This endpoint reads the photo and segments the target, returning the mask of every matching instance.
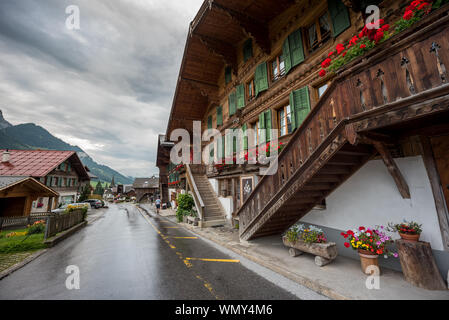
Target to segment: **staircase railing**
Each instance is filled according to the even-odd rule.
[[[239,210],[240,233],[241,237],[248,228],[261,218],[268,208],[278,205],[277,201],[284,195],[287,186],[301,175],[307,175],[307,166],[322,165],[322,161],[316,161],[324,149],[334,144],[338,134],[344,133],[344,125],[349,117],[356,115],[361,116],[372,113],[376,109],[446,84],[449,76],[442,65],[449,69],[449,44],[446,37],[449,32],[449,19],[447,9],[435,12],[412,28],[391,38],[362,57],[352,62],[341,71],[298,129],[294,133],[289,142],[278,156],[278,171],[273,175],[267,175],[263,177]],[[341,145],[333,147],[339,149],[345,142],[340,140]]]
[[[186,175],[187,181],[189,185],[193,192],[193,195],[195,204],[198,211],[198,215],[201,220],[203,220],[204,215],[204,211],[205,205],[197,186],[193,175],[191,167],[188,163],[186,166]]]

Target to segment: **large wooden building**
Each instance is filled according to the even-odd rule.
[[[219,212],[230,221],[239,219],[240,237],[245,240],[281,233],[299,220],[321,226],[333,241],[339,242],[340,231],[360,225],[386,225],[389,221],[416,220],[424,224],[423,239],[431,243],[441,270],[449,268],[449,169],[449,86],[448,82],[449,52],[449,9],[447,5],[433,11],[408,29],[390,38],[335,72],[320,77],[321,63],[338,44],[346,45],[365,25],[365,7],[370,4],[379,5],[381,17],[393,27],[393,23],[402,17],[405,7],[412,1],[270,0],[207,0],[202,6],[190,27],[165,138],[167,142],[175,128],[185,128],[193,135],[193,121],[201,121],[201,130],[216,129],[224,136],[227,129],[255,130],[256,134],[246,137],[241,145],[248,149],[248,138],[257,145],[263,142],[258,132],[264,129],[275,129],[284,148],[278,158],[278,171],[273,175],[260,176],[259,165],[247,164],[221,166],[212,164],[178,166],[170,163],[168,153],[158,153],[158,165],[161,170],[161,177],[193,194],[201,218],[207,221],[209,215],[217,221]],[[214,162],[220,157],[239,156],[234,144],[224,137],[224,153],[216,142],[203,142]]]
[[[52,201],[47,197],[38,197],[32,204],[32,212],[46,212],[52,208],[56,208],[59,204],[63,204],[76,202],[79,192],[83,186],[90,183],[90,175],[75,152],[71,151],[35,150],[0,150],[2,157],[0,164],[0,176],[12,176],[31,177],[57,192],[60,195]]]

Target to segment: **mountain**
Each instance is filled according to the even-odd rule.
[[[93,160],[90,156],[77,146],[73,146],[54,136],[45,129],[32,123],[27,123],[14,126],[10,125],[6,128],[0,129],[0,148],[7,149],[35,149],[58,150],[63,150],[76,151],[84,165],[88,167],[91,172],[101,180],[110,183],[113,177],[118,184],[132,184],[134,179],[123,175],[115,170],[107,166],[99,164]]]
[[[9,122],[4,119],[2,112],[2,110],[0,110],[0,130],[6,128],[10,127],[12,126]]]

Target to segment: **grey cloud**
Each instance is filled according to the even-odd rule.
[[[199,0],[91,1],[84,0],[74,1],[49,0],[41,1],[15,0],[1,0],[0,5],[0,105],[7,119],[14,124],[29,122],[37,123],[56,135],[86,140],[95,145],[103,145],[102,149],[87,151],[94,159],[121,171],[125,174],[142,176],[158,172],[154,167],[158,134],[165,131],[188,26],[203,0]],[[65,27],[65,7],[71,4],[79,5],[81,13],[81,31],[68,31]]]

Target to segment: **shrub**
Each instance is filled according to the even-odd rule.
[[[182,222],[183,218],[183,216],[193,216],[192,211],[194,205],[194,201],[193,197],[189,194],[179,194],[177,198],[178,206],[176,214],[178,222]]]
[[[39,234],[44,232],[45,230],[45,221],[43,220],[39,220],[41,221],[36,221],[33,225],[29,226],[28,227],[26,234],[28,235]]]
[[[288,241],[294,243],[299,240],[303,241],[306,243],[326,243],[327,241],[326,237],[322,229],[315,226],[311,225],[307,228],[302,224],[296,224],[287,231],[285,235]]]

